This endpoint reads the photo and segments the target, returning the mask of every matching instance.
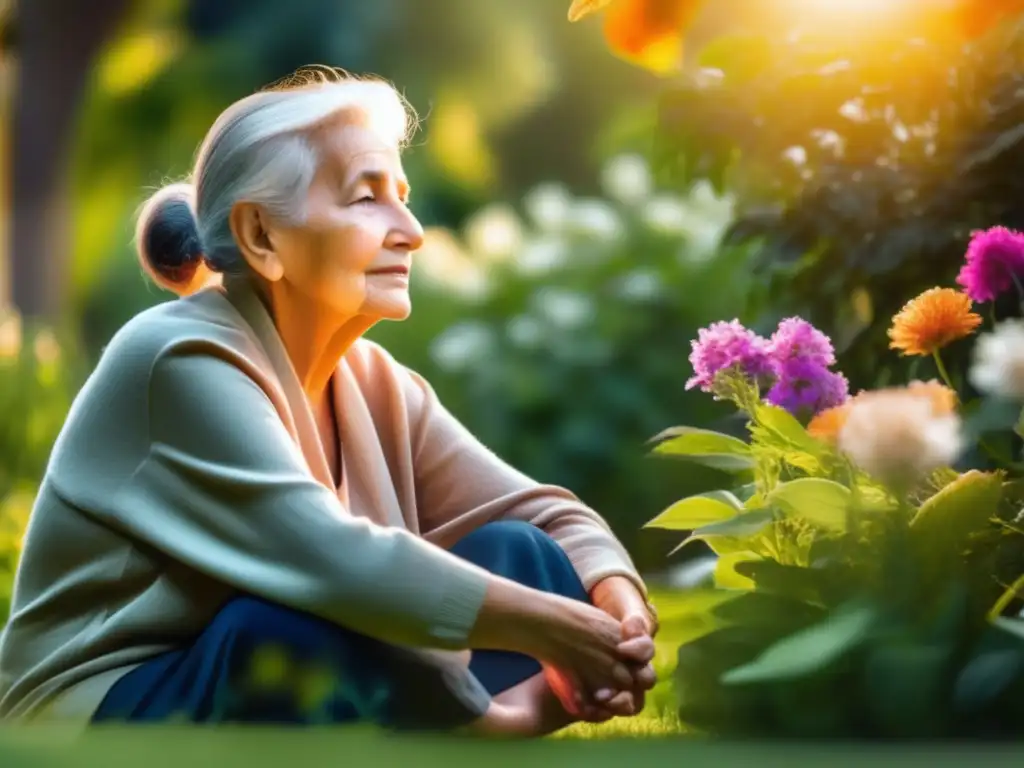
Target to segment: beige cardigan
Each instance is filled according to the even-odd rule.
[[[439,403],[429,385],[371,341],[359,340],[340,363],[333,385],[344,465],[341,487],[335,488],[318,438],[314,418],[270,316],[254,291],[232,287],[230,292],[218,287],[144,311],[119,330],[75,401],[54,449],[31,517],[15,585],[11,618],[0,639],[0,717],[87,721],[112,685],[140,662],[194,638],[224,602],[239,589],[308,612],[390,643],[445,649],[464,648],[485,594],[484,572],[444,551],[468,532],[493,519],[518,519],[543,527],[565,550],[588,588],[608,575],[625,575],[643,587],[628,556],[601,518],[565,489],[533,483],[485,448]]]

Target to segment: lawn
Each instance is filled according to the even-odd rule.
[[[178,727],[96,729],[83,736],[39,726],[0,730],[0,768],[200,768],[204,766],[254,768],[277,766],[388,766],[406,763],[417,766],[485,765],[489,768],[542,765],[631,768],[639,761],[657,765],[684,765],[688,768],[735,766],[751,763],[763,768],[803,765],[901,767],[918,763],[933,768],[960,766],[969,761],[972,767],[1024,765],[1024,752],[970,745],[938,745],[900,746],[761,743],[720,743],[683,735],[675,715],[670,679],[678,641],[667,634],[659,637],[657,666],[661,682],[649,697],[645,711],[635,718],[618,720],[601,726],[577,725],[547,739],[527,742],[485,742],[469,739],[391,735],[369,728],[297,730],[258,728],[191,729]]]

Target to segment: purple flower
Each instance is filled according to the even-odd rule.
[[[974,232],[967,250],[964,264],[957,278],[957,283],[963,287],[966,293],[973,301],[981,303],[991,301],[1012,287],[1015,276],[1024,276],[1024,234],[998,226],[987,230]]]
[[[695,374],[686,384],[686,390],[698,386],[702,391],[711,392],[715,376],[722,371],[735,367],[752,379],[760,381],[769,377],[774,373],[775,365],[768,353],[768,342],[736,321],[714,323],[699,331],[698,339],[692,342],[692,352],[689,358]]]
[[[826,409],[842,404],[849,396],[848,382],[843,374],[829,370],[827,366],[813,360],[797,357],[790,360],[779,366],[777,380],[766,396],[767,401],[786,410],[799,418],[809,418]]]
[[[834,349],[829,337],[801,318],[793,317],[781,321],[776,331],[772,336],[769,343],[769,354],[781,365],[790,360],[800,359],[815,363],[825,368],[835,363]]]

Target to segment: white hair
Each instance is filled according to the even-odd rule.
[[[356,77],[335,69],[318,67],[302,70],[277,84],[234,103],[219,116],[201,143],[190,179],[161,188],[144,203],[137,220],[135,242],[141,263],[159,285],[180,294],[188,294],[209,280],[209,272],[238,273],[247,268],[232,235],[229,222],[232,206],[241,201],[260,204],[271,217],[298,224],[302,220],[306,198],[320,161],[319,149],[313,136],[315,130],[336,117],[350,112],[383,138],[402,148],[415,126],[415,113],[393,86],[382,80]]]

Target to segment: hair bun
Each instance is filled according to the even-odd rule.
[[[189,183],[175,183],[160,189],[145,202],[138,216],[135,235],[136,248],[142,266],[158,285],[179,295],[187,295],[204,286],[212,275],[206,264],[195,215],[195,189]]]

